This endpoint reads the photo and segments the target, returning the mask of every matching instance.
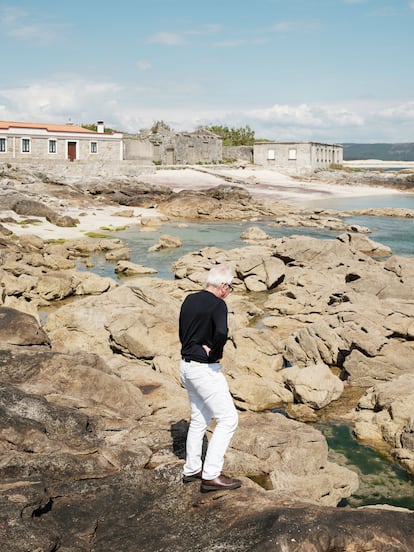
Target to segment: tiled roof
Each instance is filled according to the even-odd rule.
[[[56,132],[79,133],[96,133],[95,131],[89,130],[82,127],[70,124],[62,124],[40,123],[21,122],[7,121],[0,121],[0,130],[8,130],[11,128],[15,128],[45,130],[49,132]]]

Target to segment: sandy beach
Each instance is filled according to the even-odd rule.
[[[253,197],[270,199],[279,202],[285,202],[300,205],[320,199],[326,199],[401,194],[397,190],[385,187],[359,186],[318,182],[310,182],[284,174],[274,170],[254,167],[238,168],[224,168],[193,167],[180,169],[164,169],[145,175],[145,181],[152,184],[168,186],[175,192],[183,190],[202,190],[225,184],[240,186],[248,190]],[[76,227],[58,227],[39,217],[36,223],[24,224],[25,217],[17,215],[12,211],[0,210],[1,218],[12,217],[17,223],[2,222],[2,224],[17,235],[34,234],[44,239],[76,239],[84,237],[89,233],[112,233],[116,239],[116,230],[140,224],[143,217],[156,217],[161,214],[155,209],[133,208],[116,205],[105,205],[92,199],[87,202],[83,201],[81,206],[66,201],[59,200],[59,211],[80,221]]]
[[[355,197],[361,197],[379,195],[397,194],[402,192],[385,187],[376,187],[365,185],[358,186],[341,184],[334,184],[319,182],[310,182],[304,178],[290,176],[274,170],[250,166],[245,168],[217,168],[211,169],[205,168],[174,170],[167,169],[159,171],[153,175],[147,175],[145,179],[148,182],[169,186],[176,192],[183,190],[202,190],[225,183],[233,184],[245,188],[254,198],[265,198],[297,204],[320,199]]]

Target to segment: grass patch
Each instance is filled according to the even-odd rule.
[[[116,232],[121,231],[127,230],[130,227],[127,225],[123,225],[125,226],[116,227],[112,230]]]
[[[355,167],[350,167],[338,164],[331,164],[328,169],[329,170],[338,170],[346,172],[361,172],[365,170],[363,168]]]
[[[96,232],[85,232],[85,236],[90,237],[88,238],[101,239],[105,239],[109,237],[105,234],[98,233]]]
[[[49,243],[59,245],[63,245],[67,240],[63,238],[58,238],[60,239],[55,238],[57,239],[53,239],[49,240]]]
[[[40,226],[42,223],[42,221],[34,220],[20,220],[22,221],[18,221],[17,224],[23,227],[27,227],[29,225]]]

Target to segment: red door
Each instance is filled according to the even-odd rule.
[[[72,161],[76,160],[76,142],[68,142],[68,158],[71,162]]]

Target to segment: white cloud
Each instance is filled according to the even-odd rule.
[[[221,47],[230,48],[237,47],[242,45],[245,44],[245,40],[235,39],[233,40],[229,39],[227,40],[220,41],[212,43],[214,44],[212,45],[216,47]]]
[[[273,29],[278,32],[293,32],[314,31],[319,29],[321,27],[317,21],[282,21],[273,26]]]
[[[179,32],[158,32],[150,36],[148,40],[151,43],[156,43],[168,45],[180,45],[188,43],[188,37],[195,36],[206,36],[218,33],[221,29],[221,25],[217,24],[206,24],[199,27],[196,27],[191,29],[183,30]]]
[[[414,121],[414,102],[403,104],[395,104],[390,106],[373,105],[371,101],[350,106],[333,104],[329,105],[316,105],[302,104],[298,105],[276,104],[267,108],[248,110],[241,112],[227,112],[217,124],[226,124],[230,126],[243,126],[247,124],[254,130],[257,138],[264,138],[276,140],[293,140],[297,141],[316,140],[332,142],[408,142],[412,141],[412,128]]]
[[[152,66],[151,65],[148,61],[144,60],[138,60],[136,63],[138,70],[144,72],[150,70]]]
[[[103,82],[99,83],[86,81],[79,78],[67,75],[61,76],[57,75],[47,81],[37,81],[18,88],[10,89],[0,89],[0,104],[3,104],[3,115],[6,119],[15,120],[64,123],[70,117],[76,123],[92,122],[97,118],[103,118],[104,114],[96,110],[96,106],[105,106],[105,112],[111,111],[114,101],[114,97],[121,92],[121,87],[114,83]],[[93,117],[91,122],[89,116]]]
[[[218,24],[205,24],[200,27],[193,29],[185,31],[185,34],[190,35],[209,35],[218,33],[222,28],[222,25]]]
[[[13,6],[4,6],[0,8],[0,20],[2,24],[8,26],[12,26],[16,24],[18,20],[26,16],[27,16],[27,12],[21,9],[17,8]]]
[[[409,3],[409,5],[410,9],[414,10],[414,0],[411,0]]]
[[[11,6],[4,6],[0,8],[0,24],[5,29],[5,33],[10,37],[20,40],[25,40],[40,45],[49,44],[62,37],[62,30],[67,25],[51,21],[38,21],[27,11]]]
[[[150,90],[142,87],[124,87],[115,82],[106,81],[98,82],[67,74],[63,75],[52,75],[47,80],[31,82],[18,88],[0,90],[0,119],[13,120],[62,123],[71,118],[74,123],[89,123],[102,119],[110,127],[127,132],[137,132],[142,128],[149,128],[154,121],[162,119],[177,131],[194,130],[197,126],[219,124],[237,127],[248,125],[254,130],[257,138],[266,138],[274,140],[293,140],[297,141],[316,140],[331,142],[413,142],[412,129],[414,125],[414,101],[381,103],[368,100],[356,103],[308,104],[276,104],[260,108],[247,108],[236,111],[230,106],[209,107],[204,104],[188,101],[184,107],[175,107],[173,102],[166,108],[161,96],[157,106],[156,98],[159,91],[156,87]],[[198,97],[184,87],[179,92],[179,97]]]
[[[149,38],[149,42],[162,44],[169,45],[181,45],[186,43],[186,39],[182,34],[165,32],[158,32],[153,35]]]

